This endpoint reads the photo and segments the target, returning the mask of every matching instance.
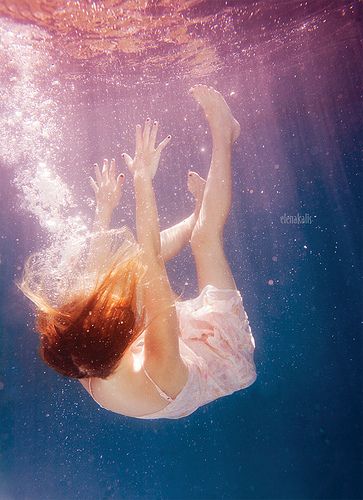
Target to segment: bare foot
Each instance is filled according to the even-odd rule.
[[[234,142],[238,137],[240,133],[240,126],[237,120],[233,116],[229,107],[222,95],[214,89],[205,85],[198,85],[193,86],[190,90],[190,92],[195,99],[202,107],[204,111],[212,133],[213,137],[219,138],[220,137]]]
[[[200,214],[199,213],[203,198],[206,181],[197,173],[189,170],[188,174],[187,185],[190,192],[194,197],[196,202],[195,211],[196,215]]]

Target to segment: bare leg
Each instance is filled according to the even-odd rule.
[[[206,285],[210,284],[220,288],[237,288],[229,265],[224,253],[223,244],[223,229],[231,207],[232,191],[231,160],[231,151],[233,142],[237,139],[240,131],[240,126],[233,116],[222,95],[215,90],[204,85],[196,85],[190,90],[193,96],[203,109],[210,127],[213,141],[212,157],[201,208],[198,219],[191,237],[191,245],[196,264],[199,288],[200,292]]]
[[[161,232],[161,253],[164,261],[168,261],[178,254],[182,249],[185,246],[189,243],[194,227],[198,218],[202,201],[205,184],[205,180],[195,172],[188,172],[188,188],[194,197],[195,199],[195,208],[193,214],[179,223]]]

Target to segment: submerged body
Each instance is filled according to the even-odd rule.
[[[114,412],[138,418],[180,418],[188,415],[204,404],[249,386],[256,380],[256,373],[253,357],[255,345],[241,296],[237,288],[223,250],[223,228],[231,207],[231,151],[233,143],[239,135],[239,126],[222,96],[212,88],[200,85],[193,88],[193,96],[203,108],[212,133],[213,145],[211,165],[205,188],[195,173],[189,174],[189,178],[199,189],[195,190],[196,202],[196,211],[186,234],[191,245],[196,264],[199,288],[199,297],[186,301],[177,301],[175,295],[171,299],[175,309],[174,332],[170,332],[170,339],[176,331],[178,338],[178,352],[174,366],[171,358],[167,369],[158,366],[158,358],[153,364],[148,361],[148,353],[145,349],[145,339],[151,338],[156,333],[147,331],[129,347],[123,356],[116,372],[105,380],[94,378],[81,381],[82,385],[101,406]],[[165,255],[165,243],[160,252]]]
[[[136,204],[136,240],[123,229],[114,231],[125,236],[120,245],[113,246],[113,230],[109,229],[112,213],[120,201],[125,177],[122,173],[116,178],[115,161],[104,160],[102,171],[95,165],[95,179],[90,178],[96,199],[96,210],[92,236],[79,273],[72,276],[73,289],[53,273],[50,279],[57,286],[63,286],[63,293],[55,292],[59,305],[52,305],[44,295],[43,281],[34,289],[26,275],[20,288],[38,306],[37,327],[41,339],[40,353],[44,361],[62,375],[77,379],[98,403],[110,411],[138,418],[180,418],[188,415],[204,404],[249,386],[257,379],[253,356],[255,345],[244,306],[223,249],[223,230],[230,211],[232,198],[232,178],[231,165],[232,147],[240,132],[240,127],[222,95],[211,87],[196,85],[189,91],[203,110],[212,135],[212,153],[209,172],[206,182],[195,172],[188,173],[188,187],[195,198],[195,209],[191,215],[173,227],[160,231],[159,220],[153,182],[163,150],[171,140],[169,135],[156,147],[158,122],[147,119],[144,128],[136,125],[136,147],[134,159],[126,154],[122,155],[133,178]],[[181,302],[171,288],[165,263],[179,253],[190,242],[197,272],[199,295],[194,299]],[[35,269],[43,268],[41,259]]]
[[[179,342],[181,356],[188,369],[188,378],[181,390],[177,394],[166,393],[164,384],[156,384],[151,378],[143,365],[144,361],[144,335],[137,339],[123,358],[114,380],[90,379],[81,382],[100,406],[111,411],[132,417],[149,419],[166,418],[175,419],[189,415],[209,402],[250,386],[257,379],[253,357],[255,344],[240,293],[234,289],[220,289],[208,284],[197,298],[184,301],[175,301],[181,335]]]

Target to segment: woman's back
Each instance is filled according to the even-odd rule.
[[[152,367],[153,378],[150,376],[144,365],[143,343],[145,331],[124,354],[115,372],[106,379],[94,378],[80,379],[81,383],[99,405],[108,410],[128,416],[139,417],[158,412],[167,406],[181,392],[187,381],[189,372],[176,370],[171,374],[163,374],[161,369],[156,366]],[[155,380],[159,381],[158,385]]]
[[[121,414],[141,418],[178,418],[189,415],[204,404],[249,386],[256,380],[256,374],[253,355],[255,345],[240,293],[236,290],[228,289],[220,289],[208,284],[196,299],[175,302],[181,336],[179,343],[181,357],[188,369],[188,378],[182,378],[176,372],[164,374],[164,379],[158,380],[163,389],[174,399],[169,402],[162,398],[143,370],[144,348],[144,333],[135,341],[122,361],[116,373],[106,380],[92,379],[91,388],[94,398],[106,408]],[[90,393],[87,380],[81,383]],[[154,378],[163,375],[153,373]],[[168,392],[166,387],[172,387]]]

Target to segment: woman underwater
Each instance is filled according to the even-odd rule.
[[[170,135],[155,147],[158,124],[147,119],[143,131],[139,124],[136,128],[136,153],[133,159],[127,154],[122,155],[133,178],[136,202],[136,223],[137,241],[123,247],[123,258],[108,260],[108,267],[97,263],[102,262],[102,233],[107,234],[112,211],[120,201],[124,175],[115,176],[115,162],[104,162],[102,172],[96,165],[96,179],[91,179],[97,204],[94,232],[99,235],[92,244],[86,269],[100,270],[96,283],[88,292],[71,295],[57,308],[50,306],[42,295],[31,290],[25,273],[20,288],[38,307],[36,328],[40,335],[40,353],[44,361],[59,373],[79,380],[99,405],[111,411],[131,417],[148,419],[167,418],[174,419],[187,416],[206,403],[249,386],[256,380],[256,372],[253,357],[255,345],[240,293],[237,288],[223,249],[223,229],[230,210],[232,191],[231,160],[232,145],[239,135],[240,127],[220,93],[204,85],[196,85],[189,91],[203,109],[211,131],[213,146],[210,168],[206,182],[194,172],[189,172],[188,186],[196,200],[194,213],[179,224],[160,233],[158,215],[152,181],[157,170],[161,154],[170,140]],[[180,301],[171,288],[164,263],[177,254],[190,241],[196,266],[199,290],[198,298]]]

